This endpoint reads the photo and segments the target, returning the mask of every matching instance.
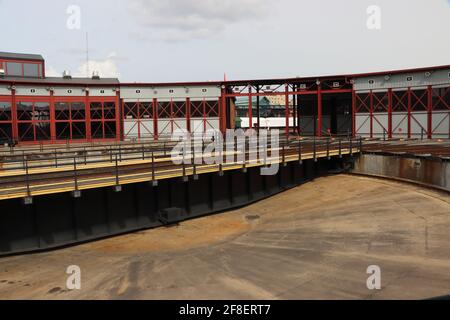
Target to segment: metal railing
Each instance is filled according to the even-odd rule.
[[[258,144],[253,149],[249,138],[240,145],[233,141],[222,144],[226,150],[210,154],[206,140],[199,144],[192,143],[190,148],[185,148],[182,154],[177,154],[180,164],[175,164],[172,160],[171,154],[173,149],[166,144],[166,148],[141,146],[137,148],[125,150],[109,148],[104,159],[98,159],[98,155],[91,158],[87,153],[73,156],[66,155],[59,157],[55,156],[44,158],[51,163],[37,163],[26,156],[22,159],[8,162],[9,164],[16,163],[16,167],[0,169],[0,173],[20,169],[24,171],[15,175],[0,177],[0,197],[9,194],[24,194],[28,197],[32,196],[34,192],[69,188],[75,191],[74,195],[79,194],[80,188],[96,185],[106,184],[116,186],[119,191],[122,182],[132,180],[148,181],[155,185],[160,177],[169,175],[182,177],[184,181],[188,181],[188,177],[193,176],[196,180],[199,174],[206,170],[218,172],[222,175],[227,168],[232,167],[246,171],[248,167],[253,165],[266,166],[276,163],[280,163],[284,165],[288,162],[296,161],[303,162],[307,155],[316,162],[321,158],[331,159],[332,155],[343,157],[344,153],[352,156],[356,153],[362,152],[362,138],[355,138],[315,138],[311,139],[295,139],[280,141],[275,146],[270,139],[267,144],[262,145]],[[60,168],[62,162],[66,166],[64,170],[60,171],[50,170],[44,173],[35,169],[51,169]],[[85,167],[90,164],[105,164],[94,167]],[[216,161],[210,165],[212,158]],[[228,161],[232,154],[232,162]]]

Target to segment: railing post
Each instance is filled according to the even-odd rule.
[[[30,189],[29,172],[28,160],[26,158],[25,160],[25,167],[26,181],[27,197],[30,197],[31,195]]]
[[[116,186],[117,186],[121,185],[119,183],[120,181],[119,174],[118,157],[116,154],[115,159],[115,172],[116,182]]]
[[[76,157],[74,157],[73,160],[74,179],[75,192],[79,191],[78,190],[78,181],[77,166]]]
[[[317,162],[317,149],[316,142],[316,138],[314,135],[313,142],[313,154],[314,162]]]
[[[349,150],[350,156],[353,156],[353,144],[352,144],[353,142],[351,137],[350,136],[349,143]]]
[[[299,164],[301,165],[303,164],[302,155],[302,142],[300,138],[299,141],[298,145],[299,155]]]
[[[327,149],[327,159],[329,160],[331,159],[330,154],[330,138],[327,137],[326,147]]]
[[[363,140],[361,136],[359,139],[359,153],[362,154],[363,152]]]
[[[157,182],[155,178],[156,178],[155,175],[155,160],[154,151],[152,151],[152,156],[151,154],[152,160],[152,182],[153,186],[156,186],[157,184]]]

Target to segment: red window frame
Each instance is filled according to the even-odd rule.
[[[3,103],[9,103],[10,107],[10,112],[9,119],[5,120],[4,118],[2,121],[1,116],[3,112],[0,108],[0,124],[3,124],[10,125],[10,134],[7,133],[9,132],[5,132],[0,128],[0,138],[3,139],[3,138],[8,139],[13,139],[13,134],[14,130],[13,125],[14,124],[13,117],[14,117],[13,112],[12,97],[10,96],[0,96],[0,102]]]
[[[17,123],[15,123],[16,128],[18,135],[18,142],[29,142],[48,141],[52,141],[51,132],[52,110],[51,96],[44,97],[24,96],[16,96],[15,99],[17,119]],[[48,104],[48,119],[44,120],[31,118],[31,120],[27,119],[20,119],[19,114],[18,106],[21,102],[26,103],[32,103],[32,113],[35,113],[36,108],[36,104],[40,103],[44,103]],[[50,131],[47,139],[38,139],[37,131],[39,130],[38,125],[43,123],[48,124],[49,129]],[[25,134],[19,130],[21,124],[30,124],[33,131],[33,140],[24,140]],[[29,129],[24,132],[27,133]]]
[[[26,60],[3,59],[1,60],[0,61],[0,69],[2,64],[3,64],[3,68],[5,71],[5,75],[9,75],[7,68],[7,64],[8,62],[21,64],[21,69],[22,71],[20,76],[25,78],[24,69],[24,64],[34,64],[38,65],[38,77],[41,78],[45,77],[44,62],[40,61]]]
[[[59,139],[60,135],[58,134],[56,124],[60,123],[67,124],[69,131],[69,141],[88,141],[88,125],[87,116],[88,108],[86,104],[86,96],[76,97],[64,97],[54,96],[54,102],[52,107],[54,110],[54,118],[55,126],[54,141],[68,141],[65,139]],[[58,103],[65,103],[69,104],[69,111],[67,119],[63,119],[58,117],[57,111],[57,107],[56,107]],[[75,103],[82,103],[84,106],[84,118],[77,119],[73,117],[72,106]],[[80,138],[74,135],[74,123],[84,123],[84,138]]]
[[[117,127],[117,120],[119,116],[119,109],[117,104],[116,97],[106,97],[102,98],[96,97],[89,97],[89,109],[85,112],[90,112],[89,116],[90,120],[89,125],[90,126],[91,140],[113,141],[117,139],[117,137],[120,133]],[[93,113],[92,109],[93,104],[100,104],[101,108]],[[110,104],[113,106],[110,110],[104,107],[108,104]],[[107,130],[115,133],[110,136],[107,135]],[[98,134],[99,129],[101,129],[101,138]],[[111,109],[115,111],[112,115]],[[101,111],[101,115],[97,113]],[[97,128],[93,126],[95,124]],[[91,117],[94,115],[96,117]]]

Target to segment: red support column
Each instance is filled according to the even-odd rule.
[[[206,100],[207,99],[203,98],[202,107],[203,111],[202,109],[203,115],[203,132],[205,133],[207,129],[207,122],[206,105]]]
[[[290,119],[289,100],[289,85],[287,84],[285,84],[285,120],[286,122],[285,133],[288,139],[289,136],[290,130]]]
[[[432,114],[433,108],[433,102],[432,100],[433,92],[431,84],[427,89],[428,93],[428,107],[427,105],[428,113],[428,119],[427,128],[428,134],[427,132],[428,139],[432,139],[433,135],[433,112]]]
[[[322,85],[320,84],[319,83],[317,91],[318,107],[318,111],[317,130],[316,134],[318,137],[322,137]]]
[[[87,141],[91,141],[92,140],[91,125],[91,120],[90,105],[89,92],[90,91],[86,90],[85,103],[85,112],[86,130],[86,137]]]
[[[120,96],[120,92],[118,91],[116,91],[116,110],[115,114],[116,118],[116,141],[120,141],[122,140],[121,129],[121,121],[120,117],[121,111]]]
[[[226,90],[225,86],[222,86],[221,91],[221,96],[219,106],[219,115],[220,119],[219,120],[219,125],[221,133],[224,134],[226,130],[227,125],[226,120]]]
[[[296,134],[298,133],[297,128],[297,108],[296,95],[293,95],[293,116],[292,114],[293,120],[293,133]],[[295,93],[296,89],[296,85],[293,85],[293,90]]]
[[[252,97],[252,89],[249,85],[249,96],[248,111],[249,125],[249,129],[252,129],[253,127],[253,114]]]
[[[158,140],[159,131],[158,128],[158,102],[156,98],[153,98],[152,104],[153,108],[153,115],[154,135],[154,139],[157,140]]]
[[[190,98],[186,98],[186,110],[185,115],[186,113],[186,122],[187,120],[186,127],[188,132],[191,133],[191,109]]]
[[[13,140],[18,141],[19,141],[18,126],[18,117],[17,112],[16,97],[15,93],[16,93],[15,89],[12,89],[11,91],[12,97],[11,102],[12,122],[12,136]]]
[[[409,87],[407,92],[408,98],[408,111],[407,118],[408,134],[408,138],[409,140],[412,136],[412,123],[411,119],[412,115],[412,103],[411,88]]]
[[[393,93],[392,89],[389,89],[388,92],[388,138],[391,139],[393,138]]]
[[[357,132],[356,123],[356,94],[355,90],[352,90],[352,133],[353,137],[356,137]]]
[[[373,103],[373,92],[374,91],[370,90],[370,124],[370,138],[373,138],[374,128],[374,120]]]
[[[140,112],[141,104],[139,98],[138,100],[134,106],[137,110],[137,121],[138,137],[139,141],[141,138],[141,117]],[[152,106],[153,108],[153,105]]]
[[[50,92],[50,102],[49,106],[50,110],[50,139],[52,142],[56,140],[56,124],[55,105],[54,92],[52,89]],[[70,125],[71,126],[72,126],[71,122]],[[72,121],[72,119],[69,120]]]

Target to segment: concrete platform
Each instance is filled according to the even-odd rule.
[[[450,197],[446,194],[423,189],[411,185],[354,176],[340,175],[320,179],[239,210],[185,222],[177,227],[157,229],[109,239],[52,252],[4,258],[0,259],[0,299],[420,299],[450,294]],[[366,286],[368,265],[379,265],[382,271],[382,291],[369,291]],[[66,290],[66,268],[70,265],[81,266],[81,291]]]

